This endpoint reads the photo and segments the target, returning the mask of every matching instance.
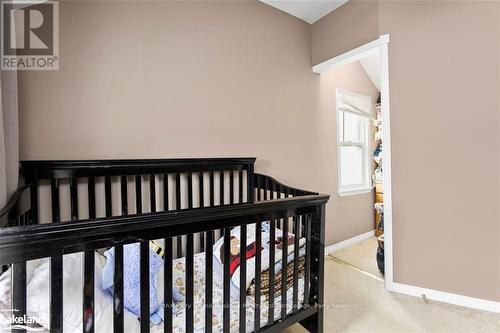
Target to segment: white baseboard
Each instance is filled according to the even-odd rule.
[[[388,290],[412,296],[420,297],[424,294],[427,299],[475,309],[497,313],[500,313],[500,302],[498,302],[481,299],[465,296],[429,289],[418,287],[397,283],[393,283],[387,286]]]
[[[355,244],[372,237],[374,236],[375,232],[374,230],[368,232],[354,237],[335,244],[325,247],[325,255],[327,255],[333,252],[347,247]]]

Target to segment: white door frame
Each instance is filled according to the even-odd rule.
[[[321,74],[326,72],[332,69],[365,57],[375,52],[379,52],[380,58],[381,73],[380,80],[381,106],[383,130],[382,136],[383,148],[383,169],[384,213],[384,230],[385,274],[385,288],[389,290],[394,290],[393,267],[393,243],[392,220],[392,196],[391,173],[391,152],[390,119],[389,86],[389,65],[388,54],[389,34],[381,36],[377,39],[352,50],[313,66],[313,72]]]

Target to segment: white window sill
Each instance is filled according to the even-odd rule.
[[[353,196],[351,195],[363,194],[371,192],[373,189],[373,187],[366,187],[362,188],[359,188],[346,190],[338,191],[338,196],[340,197]]]

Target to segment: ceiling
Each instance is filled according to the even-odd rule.
[[[364,69],[377,89],[380,91],[380,71],[381,67],[380,62],[380,57],[379,52],[376,52],[366,57],[359,60]]]
[[[262,2],[303,20],[311,24],[320,19],[347,2],[349,0],[259,0]]]

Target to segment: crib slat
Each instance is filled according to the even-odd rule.
[[[255,276],[255,300],[254,331],[258,331],[260,328],[261,303],[261,274],[256,273]],[[261,272],[261,256],[262,236],[261,231],[262,225],[261,221],[256,223],[255,240],[256,247],[255,264],[255,272]]]
[[[287,304],[287,281],[288,249],[288,218],[284,218],[282,222],[283,228],[282,233],[283,231],[282,250],[282,266],[281,277],[282,281],[281,296],[281,318],[284,320],[286,316]]]
[[[214,173],[212,170],[210,173],[209,185],[210,187],[210,205],[211,207],[214,206],[215,189],[214,188]]]
[[[275,273],[275,228],[276,228],[275,224],[275,220],[269,220],[270,227],[270,231],[269,262],[269,297],[268,320],[268,325],[271,325],[274,321],[274,303],[275,283],[274,279]]]
[[[36,208],[30,210],[32,215],[31,222],[33,224],[38,224],[38,185],[35,183],[30,186],[30,194],[31,206]]]
[[[88,198],[89,214],[89,218],[92,219],[96,218],[96,212],[95,191],[95,178],[93,177],[89,177],[88,180]]]
[[[220,175],[219,190],[219,205],[224,205],[225,189],[224,183],[225,181],[225,173],[224,171],[220,171]],[[224,233],[224,229],[220,229],[220,233],[221,237],[222,237]]]
[[[224,187],[225,189],[224,183],[225,173],[224,171],[220,171],[219,186],[219,205],[224,205]],[[221,237],[222,237],[224,233],[224,229],[220,229],[220,233]]]
[[[176,210],[180,210],[181,208],[181,181],[180,174],[178,173],[175,178],[175,184],[176,206]]]
[[[75,178],[71,178],[70,181],[70,186],[71,206],[71,220],[74,221],[78,219],[78,204],[77,183],[77,179]]]
[[[179,173],[177,174],[176,175],[175,183],[176,193],[176,210],[180,210],[181,208],[181,182],[180,173]],[[182,257],[182,236],[178,236],[176,241],[177,245],[177,256],[178,258]]]
[[[155,179],[155,175],[151,173],[149,182],[150,188],[150,202],[151,212],[156,212],[156,194]]]
[[[141,309],[140,318],[140,323],[141,333],[149,333],[150,327],[150,298],[149,263],[149,241],[144,242],[140,243],[140,305]]]
[[[224,189],[225,173],[226,172],[222,171],[220,173],[220,184],[219,182],[220,188],[220,205],[224,205]]]
[[[254,167],[253,163],[249,163],[247,167],[247,202],[252,203],[255,201],[254,192]]]
[[[188,207],[190,210],[193,206],[193,201],[192,177],[192,173],[188,173]]]
[[[51,257],[50,268],[50,332],[53,333],[59,332],[63,332],[63,259],[62,255],[60,255]]]
[[[239,182],[239,203],[243,203],[243,172],[241,170],[238,172]]]
[[[199,174],[199,206],[200,208],[205,206],[204,203],[204,174],[205,173],[201,172]],[[201,232],[200,234],[199,232],[200,248],[200,249],[204,249],[205,233]]]
[[[165,238],[165,246],[164,269],[164,296],[165,312],[164,329],[164,333],[171,333],[173,329],[173,322],[172,307],[173,301],[172,290],[173,286],[172,275],[172,245],[172,238]]]
[[[230,171],[229,173],[230,181],[230,204],[234,204],[234,171]]]
[[[85,251],[84,254],[84,274],[83,297],[83,333],[94,333],[94,317],[95,319],[94,310],[94,270],[95,260],[94,251]]]
[[[246,259],[247,237],[247,224],[240,225],[240,284],[239,307],[239,313],[240,333],[246,333]]]
[[[128,207],[127,188],[127,176],[121,176],[120,179],[120,189],[121,193],[122,209],[122,214],[123,216],[127,216],[128,214]]]
[[[294,224],[293,231],[294,229],[294,260],[293,283],[293,312],[296,312],[298,309],[298,288],[299,272],[298,267],[299,269],[299,238],[300,240],[299,233],[298,234],[299,228],[300,216],[294,216],[293,220]]]
[[[136,214],[141,214],[142,212],[142,179],[141,175],[136,175],[135,178],[135,185],[136,191],[135,189],[136,195]]]
[[[192,333],[194,330],[194,253],[193,234],[188,234],[186,238],[187,242],[186,247],[186,268],[185,275],[186,287],[186,327],[186,333]]]
[[[256,182],[257,184],[256,189],[257,193],[256,200],[259,201],[261,200],[261,185],[262,187],[261,183],[262,179],[261,177],[257,177]]]
[[[59,199],[59,180],[54,178],[52,179],[51,180],[51,189],[52,209],[52,221],[55,222],[60,222],[60,218]]]
[[[169,209],[169,199],[168,180],[168,175],[166,172],[163,176],[163,209],[164,211],[168,211]]]
[[[268,196],[268,192],[267,194],[269,187],[268,180],[266,177],[264,180],[264,200],[267,200]]]
[[[127,176],[121,176],[121,196],[122,214],[123,216],[127,216],[128,214],[128,187]]]
[[[106,176],[105,179],[105,202],[106,212],[106,216],[109,217],[112,215],[112,202],[111,183],[111,178],[110,176]]]
[[[223,333],[230,333],[230,271],[230,257],[231,253],[230,251],[231,243],[230,235],[231,237],[231,232],[230,228],[224,228],[224,245],[223,282]]]
[[[206,231],[205,256],[205,294],[205,333],[212,333],[212,312],[213,303],[212,305],[213,285],[213,237],[214,231]]]
[[[199,207],[203,207],[205,206],[204,199],[204,174],[205,173],[201,172],[199,174]]]
[[[305,219],[304,223],[305,229],[306,247],[305,260],[306,258],[305,267],[304,290],[304,304],[310,304],[309,297],[310,280],[311,260],[311,226],[310,215],[305,215],[304,218]]]
[[[12,268],[12,308],[17,311],[13,311],[13,316],[16,318],[23,318],[26,313],[27,290],[26,285],[26,262],[22,262],[18,263],[13,263]],[[27,332],[24,330],[12,329],[12,333]]]
[[[113,309],[113,321],[114,333],[124,333],[124,314],[123,281],[123,245],[115,245],[114,251],[115,259],[113,289],[113,300],[114,304]]]

